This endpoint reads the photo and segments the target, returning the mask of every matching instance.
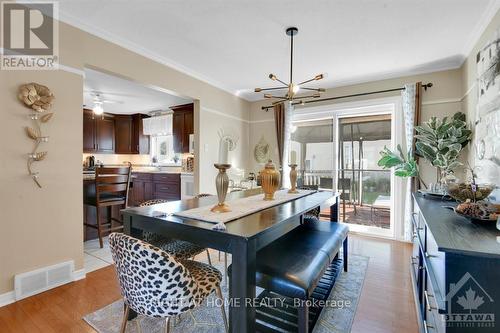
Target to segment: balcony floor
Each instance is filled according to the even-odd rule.
[[[377,209],[372,212],[372,209],[370,205],[364,205],[362,206],[356,205],[356,211],[354,210],[354,206],[346,203],[345,212],[345,221],[343,213],[342,204],[341,202],[340,216],[340,220],[346,223],[369,226],[382,228],[383,229],[390,229],[390,215],[389,211],[384,211]],[[321,217],[329,218],[329,209],[321,210]]]

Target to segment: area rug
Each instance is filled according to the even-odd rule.
[[[324,308],[314,328],[313,333],[321,333],[332,332],[339,333],[350,332],[366,274],[369,258],[363,256],[349,255],[349,269],[347,273],[342,271],[335,284],[329,298],[330,306]],[[214,306],[213,295],[201,306],[183,314],[171,328],[171,332],[180,332],[184,333],[195,332],[220,333],[224,332],[224,328],[220,309]],[[83,319],[99,333],[119,333],[123,314],[123,303],[121,299],[105,307],[87,315]],[[126,333],[157,333],[164,332],[164,320],[147,318],[140,316],[128,323]],[[212,264],[222,272],[224,271],[223,262],[215,259]],[[223,294],[227,300],[228,294],[228,289],[223,287]],[[258,287],[257,294],[261,291]],[[228,310],[226,306],[226,314]]]

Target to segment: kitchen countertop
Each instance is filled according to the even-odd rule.
[[[148,170],[142,169],[136,170],[132,169],[132,173],[147,173],[168,174],[179,174],[185,176],[194,176],[194,172],[184,172],[176,170],[175,171],[171,170]],[[83,173],[83,180],[94,180],[95,178],[95,173],[90,171],[86,171],[84,172]],[[133,175],[132,178],[134,178]]]

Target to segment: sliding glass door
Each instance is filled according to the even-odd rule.
[[[299,188],[317,189],[333,191],[334,177],[334,165],[335,161],[334,154],[334,134],[333,119],[324,119],[322,120],[298,121],[292,122],[291,144],[290,149],[291,161],[295,160],[297,164],[298,176],[297,184]],[[330,212],[326,211],[322,215],[328,217]]]
[[[376,164],[380,157],[379,153],[385,146],[392,147],[391,114],[379,115],[348,116],[338,117],[338,167],[338,190],[341,195],[341,220],[347,223],[364,227],[354,229],[370,232],[375,228],[391,230],[391,171],[383,169]]]

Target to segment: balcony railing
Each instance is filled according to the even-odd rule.
[[[390,179],[391,177],[390,170],[368,169],[340,169],[338,172],[338,183],[337,187],[340,192],[343,192],[342,198],[359,205],[368,204],[372,204],[376,199],[380,195],[390,196]],[[306,170],[300,169],[298,172],[298,183],[299,187],[303,185],[310,186],[317,186],[321,189],[332,190],[334,185],[334,170]]]

